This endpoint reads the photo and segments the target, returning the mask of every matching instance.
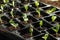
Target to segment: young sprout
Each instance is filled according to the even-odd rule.
[[[4,4],[1,4],[0,8],[1,7],[0,11],[3,12],[5,4],[4,6]]]
[[[43,21],[41,19],[39,23],[41,29],[43,25]]]
[[[35,5],[38,9],[39,6],[39,2],[37,1],[35,1]]]
[[[9,4],[14,7],[15,7],[15,1],[13,0],[12,3],[13,4]]]
[[[28,4],[25,4],[24,7],[27,13],[28,9]]]
[[[58,17],[54,15],[51,17],[53,23],[56,19]]]
[[[0,21],[2,24],[2,19],[1,18],[5,15],[1,14],[0,15]]]
[[[60,28],[60,24],[58,23],[57,22],[56,27],[52,27],[52,30],[56,32],[56,37],[58,37],[58,32]]]
[[[4,3],[8,3],[10,1],[8,0],[3,0]]]
[[[40,17],[40,9],[39,8],[35,11],[38,13],[38,17]]]
[[[18,23],[15,23],[12,18],[9,22],[14,28],[17,28],[18,27]]]
[[[30,28],[29,31],[31,36],[32,36],[33,30],[33,26],[34,25],[30,24]]]
[[[10,13],[12,17],[13,19],[14,17],[14,12],[13,14],[14,9],[12,9]]]
[[[50,34],[46,34],[42,37],[44,40],[48,40],[47,39],[49,35]]]
[[[55,7],[51,9],[46,11],[48,14],[49,14],[55,11],[57,9]]]
[[[28,18],[26,12],[25,14],[24,12],[23,17],[24,20],[27,24]]]

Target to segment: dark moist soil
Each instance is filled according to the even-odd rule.
[[[56,14],[59,16],[60,16],[60,11],[55,13]]]
[[[47,0],[39,0],[42,2],[55,6],[60,8],[60,0],[52,2],[53,1]]]
[[[16,27],[11,26],[7,28],[9,29],[8,30],[12,31],[15,30],[20,30],[20,27],[14,28]]]
[[[31,36],[29,31],[29,27],[25,28],[27,29],[20,30],[17,32],[21,33],[19,34],[25,38],[29,38],[37,35],[40,34],[39,32],[34,29],[33,28],[33,33],[32,34],[34,35]]]

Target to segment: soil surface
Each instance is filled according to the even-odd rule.
[[[52,1],[46,0],[40,0],[40,2],[43,2],[48,4],[53,5],[60,8],[60,0],[56,1]]]

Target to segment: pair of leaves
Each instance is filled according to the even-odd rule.
[[[47,39],[49,35],[50,34],[46,34],[42,37],[44,40],[48,40]]]
[[[39,8],[35,11],[38,13],[38,14],[40,18],[40,9]]]
[[[55,11],[57,9],[55,7],[51,9],[46,11],[48,14],[49,14]]]
[[[28,10],[28,4],[25,4],[24,7],[27,12]]]
[[[17,26],[18,28],[18,23],[15,23],[12,18],[9,22],[12,26],[16,28]]]
[[[24,21],[28,21],[27,14],[25,13],[24,12],[23,17]]]
[[[39,25],[40,24],[40,28],[43,28],[41,26],[43,26],[43,21],[41,19],[40,21]]]
[[[56,27],[52,27],[52,30],[56,32],[57,34],[60,28],[60,24],[58,23],[57,22]]]
[[[8,0],[3,0],[4,3],[8,3],[10,1]]]
[[[51,17],[53,23],[56,19],[58,17],[54,15]]]
[[[35,6],[38,7],[39,6],[39,2],[37,1],[35,1]]]
[[[10,5],[14,7],[15,7],[15,1],[13,0],[11,4]]]

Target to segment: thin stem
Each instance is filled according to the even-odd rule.
[[[58,37],[58,33],[56,31],[56,37]]]

